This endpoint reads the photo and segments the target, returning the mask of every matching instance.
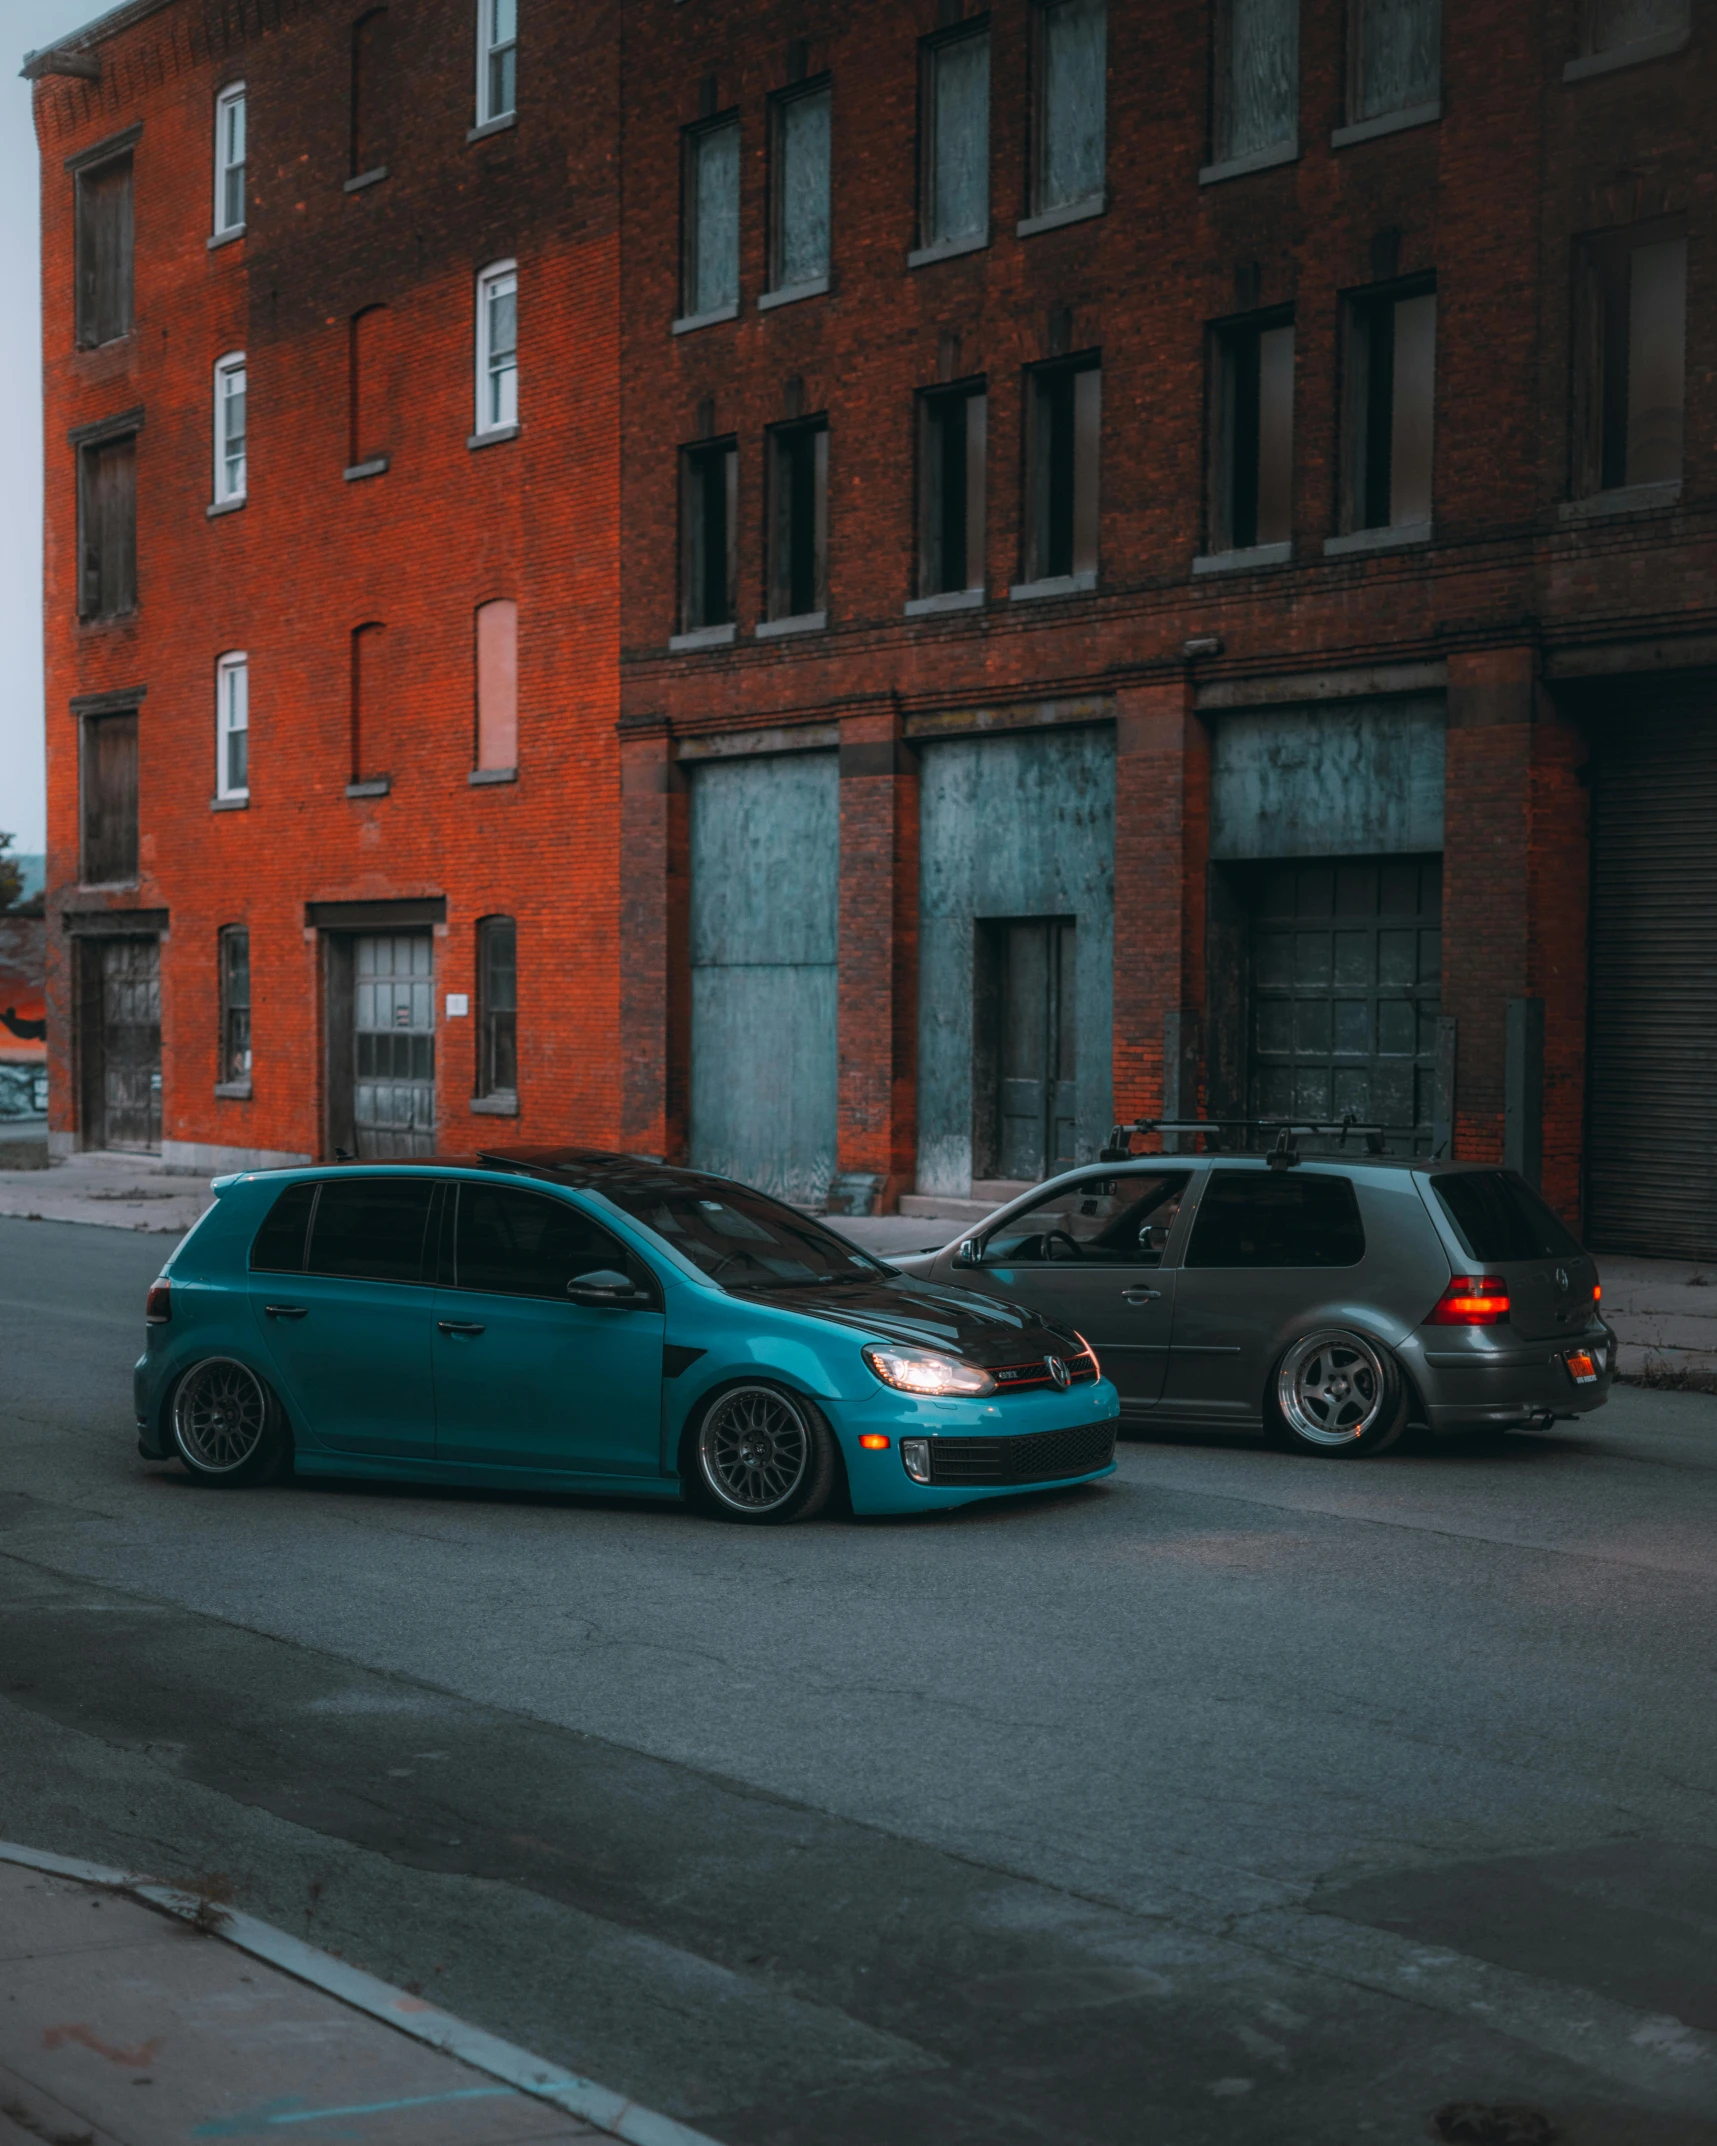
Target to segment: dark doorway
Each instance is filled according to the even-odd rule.
[[[433,940],[428,930],[329,935],[327,956],[329,1144],[365,1160],[427,1157],[435,1150],[434,975]]]
[[[975,1031],[978,1041],[974,1179],[1032,1182],[1074,1165],[1077,1127],[1076,991],[1076,922],[1068,918],[981,921],[976,966],[979,1001]]]
[[[161,1053],[159,939],[151,934],[84,941],[81,950],[82,1122],[85,1147],[157,1152],[161,1142]]]

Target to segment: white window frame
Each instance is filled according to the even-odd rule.
[[[248,653],[232,651],[218,658],[216,678],[216,797],[218,801],[244,802],[249,798],[248,765]],[[230,739],[237,733],[246,738],[245,784],[236,786],[229,781]]]
[[[477,0],[476,12],[477,30],[477,123],[482,127],[516,115],[517,77],[517,0],[513,0],[514,11],[513,34],[503,40],[493,35],[496,12],[501,0]],[[504,107],[490,106],[491,63],[495,56],[509,50],[514,54],[514,101]]]
[[[475,431],[477,437],[512,431],[518,424],[517,297],[518,277],[516,260],[493,263],[481,272],[476,280]],[[511,366],[500,376],[494,374],[491,340],[491,307],[494,297],[506,294],[502,286],[509,286],[515,301],[515,339]],[[510,380],[500,391],[500,413],[496,414],[491,389],[493,376]]]
[[[235,505],[246,499],[248,487],[248,399],[246,354],[242,351],[227,354],[217,361],[214,370],[213,427],[213,501],[217,507]],[[246,400],[246,446],[236,484],[232,483],[229,469],[227,419],[234,377],[239,381]]]
[[[246,210],[243,181],[240,188],[240,215],[235,219],[227,219],[225,198],[229,173],[234,170],[245,173],[248,123],[245,83],[241,81],[225,86],[218,95],[215,109],[213,233],[217,237],[228,236],[245,228]],[[236,157],[229,155],[230,116],[235,106],[239,114],[240,154]]]

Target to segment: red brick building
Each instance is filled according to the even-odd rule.
[[[1092,0],[882,0],[861,10],[663,0],[575,12],[501,0],[296,1],[223,11],[139,0],[35,65],[44,156],[49,442],[50,899],[62,1141],[151,1134],[102,1084],[159,960],[163,1144],[186,1159],[422,1141],[465,1147],[495,1107],[519,1136],[617,1141],[741,1171],[808,1199],[956,1198],[1094,1152],[1112,1118],[1165,1110],[1376,1116],[1466,1155],[1508,1155],[1612,1248],[1714,1249],[1717,555],[1710,33],[1681,0],[1274,0],[1163,10]],[[221,360],[253,371],[242,514],[220,511]],[[241,238],[222,239],[223,97],[241,81],[251,124]],[[221,968],[231,926],[247,926],[253,1059],[238,1076]],[[239,653],[253,731],[243,784],[201,782],[238,727],[220,660]],[[134,217],[135,309],[77,264]],[[87,533],[119,526],[134,482],[136,549],[91,564]],[[136,860],[114,834],[136,766]],[[507,774],[507,662],[516,650],[517,745]]]

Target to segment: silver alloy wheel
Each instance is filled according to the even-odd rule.
[[[1305,1336],[1289,1349],[1277,1371],[1276,1403],[1287,1426],[1309,1444],[1329,1448],[1353,1445],[1378,1424],[1387,1402],[1390,1382],[1381,1356],[1363,1337],[1347,1331],[1322,1331]]]
[[[705,1416],[698,1435],[698,1463],[705,1482],[715,1497],[732,1510],[753,1515],[774,1511],[789,1501],[802,1485],[812,1461],[813,1441],[810,1424],[786,1394],[775,1388],[756,1385],[734,1388],[720,1397]]]
[[[211,1358],[195,1366],[182,1380],[173,1402],[173,1429],[184,1459],[203,1474],[230,1475],[255,1457],[266,1435],[269,1418],[268,1396],[260,1380],[248,1367],[233,1359]]]

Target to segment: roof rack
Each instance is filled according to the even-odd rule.
[[[1235,1118],[1200,1120],[1139,1120],[1113,1126],[1108,1144],[1100,1152],[1100,1161],[1120,1161],[1134,1158],[1133,1136],[1203,1134],[1207,1152],[1250,1151],[1253,1136],[1274,1136],[1275,1144],[1266,1154],[1270,1168],[1291,1168],[1299,1161],[1298,1142],[1303,1138],[1334,1138],[1339,1148],[1345,1148],[1350,1135],[1363,1141],[1367,1155],[1382,1156],[1388,1136],[1412,1138],[1417,1128],[1361,1122],[1349,1116],[1337,1121],[1294,1121]]]

